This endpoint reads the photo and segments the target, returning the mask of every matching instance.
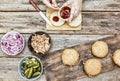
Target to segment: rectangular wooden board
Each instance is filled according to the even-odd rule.
[[[72,67],[64,65],[62,62],[61,57],[61,55],[64,49],[56,51],[52,53],[47,55],[43,58],[41,58],[45,67],[44,66],[44,70],[47,80],[48,81],[73,81],[77,80],[81,78],[87,77],[87,76],[84,71],[83,66],[83,62],[88,59],[92,58],[96,58],[97,57],[94,57],[91,53],[91,48],[92,44],[96,41],[91,41],[91,42],[70,47],[71,48],[75,49],[80,55],[80,59],[78,64]],[[102,68],[102,72],[100,73],[103,73],[113,70],[118,67],[113,63],[112,56],[115,50],[120,49],[120,35],[117,35],[109,37],[102,39],[99,40],[105,41],[108,44],[109,48],[109,52],[107,56],[104,58],[99,59],[101,58],[98,58],[102,63],[103,67]]]
[[[46,29],[49,30],[81,30],[81,27],[83,26],[79,25],[78,27],[73,27],[69,26],[66,22],[64,25],[58,27],[54,26],[51,26],[46,23]],[[46,12],[46,16],[50,19],[50,13],[51,15],[54,11],[55,13],[55,10],[48,8]],[[80,14],[81,14],[81,13],[80,12]]]

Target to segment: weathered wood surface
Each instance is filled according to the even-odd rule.
[[[119,30],[120,20],[120,0],[84,0],[83,5],[83,10],[82,8],[83,14],[83,27],[82,31],[47,31],[45,28],[45,23],[39,16],[37,12],[35,12],[35,9],[27,2],[26,4],[22,4],[17,0],[0,0],[0,33],[5,33],[12,30],[15,30],[22,33],[25,33],[24,35],[26,42],[25,48],[23,52],[19,55],[15,57],[8,56],[3,53],[0,48],[0,81],[24,81],[18,74],[17,70],[18,63],[20,59],[21,58],[27,55],[32,55],[27,46],[27,41],[30,34],[26,34],[27,33],[31,33],[39,30],[44,31],[50,33],[53,42],[54,42],[50,51],[50,52],[72,46],[82,43],[89,42],[87,41],[95,40],[101,38],[107,37],[109,35],[78,35],[81,34],[120,34],[120,28]],[[116,70],[106,73],[100,74],[100,75],[93,78],[87,78],[81,79],[78,81],[120,81],[120,76],[119,78],[120,73],[120,69],[114,69]],[[46,9],[45,5],[42,4],[40,0],[34,0],[45,13]],[[40,79],[37,80],[39,81],[46,81],[45,76],[44,76]],[[56,0],[60,3],[62,3],[66,1],[67,0]],[[3,35],[4,34],[0,34],[0,40]],[[66,34],[72,34],[70,35],[64,35]],[[24,0],[25,2],[28,0]]]
[[[24,51],[19,55],[18,55],[15,57],[11,57],[5,54],[1,51],[1,48],[0,51],[0,71],[1,75],[0,76],[0,81],[8,81],[9,78],[9,81],[15,81],[19,80],[20,81],[25,81],[19,76],[17,67],[19,62],[21,58],[28,55],[32,55],[28,48],[27,47],[27,41],[30,35],[29,34],[25,34],[23,35],[24,37],[26,42]],[[110,35],[103,35],[105,36],[99,35],[50,35],[52,39],[53,43],[52,47],[50,51],[51,52],[55,51],[56,50],[57,50],[67,47],[73,46],[78,44],[87,42],[98,39],[107,37]],[[46,81],[44,77],[40,79],[37,80],[40,81],[38,80],[45,81]],[[0,35],[0,39],[1,39],[3,35]]]
[[[120,69],[116,69],[110,72],[104,73],[95,77],[89,78],[84,78],[77,81],[120,81],[120,76],[119,78],[120,73]],[[12,79],[10,78],[3,78],[5,79],[1,78],[0,77],[0,81],[24,81],[24,80],[20,78],[21,79],[17,78]],[[45,76],[42,76],[42,78],[38,80],[35,81],[46,81]]]
[[[120,11],[120,0],[84,0],[83,9],[83,11]],[[33,7],[29,4],[22,4],[17,0],[8,0],[10,1],[6,0],[1,0],[0,3],[0,11],[35,11]],[[46,10],[46,9],[45,5],[41,4],[41,0],[33,0],[37,3],[38,3],[40,8],[44,11]],[[56,0],[61,3],[62,3],[66,1],[67,0]]]
[[[48,57],[44,57],[42,61],[43,61],[43,65],[45,66],[44,69],[46,70],[44,70],[47,80],[48,81],[72,81],[77,80],[82,78],[87,77],[83,69],[83,61],[87,60],[85,59],[96,58],[91,53],[91,47],[94,42],[90,42],[90,43],[81,44],[76,46],[70,47],[71,48],[75,49],[80,55],[80,59],[78,64],[72,67],[68,66],[65,66],[62,61],[61,58],[62,53],[64,49],[62,50],[57,51],[52,53],[48,55],[46,56]],[[118,36],[107,37],[109,38],[102,39],[100,39],[104,41],[108,44],[109,48],[109,52],[107,56],[107,57],[99,59],[100,60],[101,60],[103,66],[102,67],[102,73],[110,71],[116,69],[114,68],[118,68],[114,63],[112,59],[112,56],[115,51],[120,48],[120,35],[116,35]]]
[[[83,9],[81,10],[86,11],[82,13],[83,18],[82,29],[81,31],[47,31],[45,26],[45,22],[44,20],[40,18],[39,14],[36,12],[29,12],[31,11],[35,11],[33,7],[29,4],[21,4],[19,1],[21,0],[1,0],[0,3],[0,33],[5,33],[9,31],[13,30],[17,31],[21,33],[31,33],[40,30],[42,30],[49,33],[56,34],[120,34],[120,28],[119,30],[120,20],[120,0],[84,0],[83,3]],[[44,11],[46,10],[46,8],[44,4],[39,0],[33,0],[37,3],[38,3],[40,8]],[[58,2],[62,3],[66,1],[67,0],[58,0]],[[23,0],[27,2],[29,0]],[[24,11],[26,12],[23,12]]]
[[[45,21],[42,21],[44,20],[40,18],[38,13],[36,12],[0,12],[0,33],[5,33],[9,31],[13,30],[17,31],[21,33],[30,33],[40,30],[44,31],[48,33],[57,34],[120,34],[120,12],[83,12],[82,16],[83,18],[82,26],[82,30],[80,31],[47,31],[45,25]]]
[[[87,42],[98,39],[110,36],[111,35],[56,35],[50,34],[52,42],[52,46],[49,52],[54,52],[52,51],[63,49],[63,48],[73,46],[78,44]],[[25,46],[23,52],[21,52],[21,54],[17,56],[13,57],[11,57],[7,55],[3,52],[2,51],[0,48],[0,56],[1,58],[4,57],[10,58],[8,57],[13,58],[18,58],[16,57],[20,58],[23,57],[27,55],[31,55],[33,54],[29,51],[27,41],[28,43],[28,39],[30,35],[31,34],[23,34],[23,35],[25,39]],[[3,34],[1,34],[0,36],[0,40],[2,38]]]

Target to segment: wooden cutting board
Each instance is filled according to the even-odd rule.
[[[69,26],[66,22],[64,25],[58,27],[54,26],[51,26],[46,23],[46,29],[49,30],[81,30],[81,25],[80,25],[77,27],[73,27]],[[48,8],[46,12],[46,16],[50,19],[50,15],[54,12],[55,12],[55,10]],[[80,14],[81,16],[81,13]],[[81,22],[81,21],[80,20],[80,22]]]
[[[56,51],[50,54],[46,55],[46,56],[41,58],[43,62],[44,68],[44,72],[46,76],[47,80],[48,81],[74,81],[81,78],[87,77],[83,69],[83,62],[88,59],[91,58],[97,58],[95,57],[91,54],[91,45],[96,41],[93,41],[88,43],[77,45],[69,48],[72,48],[78,51],[80,55],[80,59],[78,64],[73,67],[70,67],[63,64],[61,59],[61,55],[64,49]],[[110,71],[116,69],[114,68],[119,68],[113,63],[112,56],[115,50],[119,49],[120,47],[120,35],[116,35],[114,36],[102,39],[100,40],[106,41],[109,46],[109,53],[107,57],[100,59],[103,65],[102,72],[102,73]]]

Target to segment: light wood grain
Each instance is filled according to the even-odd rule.
[[[57,51],[54,52],[50,54],[43,58],[45,59],[42,60],[43,62],[44,67],[45,65],[44,69],[47,80],[48,81],[72,81],[86,77],[87,77],[87,76],[84,71],[83,68],[85,60],[92,58],[96,58],[96,57],[94,57],[91,53],[91,46],[95,41],[87,43],[83,44],[80,44],[69,48],[75,49],[80,55],[80,58],[79,63],[74,66],[71,67],[69,66],[64,65],[61,58],[62,53],[64,49]],[[115,50],[119,49],[120,45],[120,35],[116,35],[116,36],[109,37],[104,39],[101,39],[101,40],[106,42],[107,43],[109,47],[109,51],[107,56],[104,58],[97,58],[98,59],[101,61],[102,65],[102,72],[100,73],[104,73],[115,69],[118,68],[114,63],[112,59],[111,59],[113,54],[115,51]],[[66,47],[65,49],[67,49]]]
[[[0,70],[1,76],[0,77],[0,81],[26,81],[22,79],[19,75],[17,70],[18,64],[17,63],[19,62],[20,58],[13,58],[13,60],[10,59],[12,58],[0,58],[0,62],[1,60],[0,64],[1,64],[5,67],[0,66]],[[120,73],[120,69],[116,69],[112,71],[107,73],[104,73],[95,77],[90,78],[86,77],[88,78],[84,78],[77,81],[119,81],[120,77],[119,78]],[[35,81],[47,81],[45,77],[45,75],[42,76],[42,77]],[[3,64],[4,62],[4,66]],[[3,69],[4,68],[6,69]]]
[[[120,73],[120,69],[115,69],[117,70],[114,70],[110,72],[101,74],[101,75],[95,77],[89,78],[85,78],[77,81],[119,81],[120,77],[119,78]],[[25,81],[22,79],[12,79],[8,78],[10,79],[6,78],[4,79],[0,78],[0,81]],[[39,79],[39,81],[46,81],[45,78],[45,76],[42,76],[42,79]],[[103,79],[103,77],[104,77],[104,78]]]
[[[120,0],[84,0],[83,5],[83,11],[120,11]],[[11,1],[5,0],[1,0],[0,3],[0,11],[35,11],[35,9],[29,4],[22,4],[19,2],[17,1],[19,0],[9,0]],[[45,5],[44,5],[40,2],[37,1],[39,0],[35,0],[39,5],[39,6],[44,12],[46,9]],[[63,0],[59,0],[58,2],[62,3],[66,1]]]
[[[17,66],[19,62],[20,59],[25,56],[30,55],[31,55],[31,52],[29,52],[27,46],[25,51],[24,49],[24,53],[26,54],[15,56],[17,57],[8,57],[8,56],[4,54],[5,55],[3,58],[3,55],[0,59],[0,72],[2,75],[0,77],[0,81],[2,80],[3,81],[15,81],[13,80],[18,81],[16,80],[20,81],[24,81],[18,74],[17,70]],[[54,45],[52,47],[51,52],[55,51],[56,50],[63,49],[63,48],[72,46],[83,43],[86,43],[90,41],[95,40],[106,37],[108,37],[108,35],[104,36],[106,35],[49,35],[51,36],[54,43]],[[100,81],[118,80],[119,80],[119,77],[117,76],[116,75],[120,73],[120,71],[119,73],[120,69],[115,69],[117,70],[108,73],[102,74],[96,77],[90,78],[81,79],[80,81],[90,81],[92,80],[99,81],[99,78],[103,77],[105,78]],[[24,36],[26,40],[26,42],[29,36],[29,34],[24,34]],[[38,80],[39,81],[39,80],[43,81],[47,81],[45,79],[45,76],[42,76],[44,77]],[[4,35],[0,35],[0,40],[1,38]],[[0,54],[1,56],[1,52]],[[6,77],[7,76],[9,77]]]
[[[84,78],[77,81],[119,81],[120,79],[119,74],[120,76],[119,72],[120,74],[120,69],[118,69],[105,73],[102,74],[94,77],[88,78]]]
[[[14,80],[17,81],[15,80],[21,81],[25,81],[19,76],[18,71],[18,65],[21,58],[0,58],[0,70],[1,68],[0,73],[1,73],[0,77],[0,81],[3,79],[3,81],[14,81]],[[45,81],[45,76],[43,76],[36,81]],[[15,79],[13,79],[13,78],[14,78]]]
[[[102,38],[110,36],[108,35],[103,35],[105,36],[101,35],[56,35],[50,34],[52,41],[52,46],[49,52],[52,52],[56,50],[63,49],[63,48],[72,46],[82,43],[88,42],[93,40]],[[12,58],[16,58],[19,57],[17,58],[23,57],[28,55],[32,55],[33,54],[29,51],[27,43],[28,39],[30,35],[31,34],[23,34],[23,35],[25,39],[25,46],[23,52],[21,54],[14,57],[10,56],[7,55],[3,52],[2,51],[0,48],[0,57],[5,57],[9,58],[9,56],[12,60]],[[1,39],[3,35],[4,34],[0,35],[0,39]]]
[[[6,0],[2,0],[1,2],[0,0],[0,4],[21,4],[19,3],[25,4],[29,4],[29,0],[8,0],[10,1]],[[41,4],[43,0],[33,0],[35,3],[40,4]],[[58,2],[64,2],[68,0],[66,0],[55,0]]]
[[[18,63],[21,58],[28,55],[32,55],[27,46],[27,41],[30,35],[31,34],[27,34],[27,33],[31,33],[37,31],[44,31],[48,33],[49,33],[52,38],[53,45],[50,51],[50,53],[56,50],[63,49],[63,48],[73,46],[79,44],[88,42],[92,40],[100,39],[101,38],[108,37],[109,35],[103,35],[106,34],[111,34],[111,35],[116,34],[120,34],[120,28],[119,30],[120,22],[120,0],[84,0],[83,5],[83,10],[82,8],[83,14],[83,27],[82,31],[47,31],[45,28],[45,21],[42,20],[39,16],[37,12],[35,12],[35,9],[25,0],[26,3],[21,3],[17,0],[0,0],[0,33],[5,33],[12,30],[15,30],[22,33],[25,33],[24,35],[26,42],[25,48],[21,54],[14,57],[9,56],[3,53],[1,49],[0,50],[0,81],[24,81],[18,74],[17,70]],[[116,70],[106,73],[104,73],[100,75],[95,77],[89,78],[80,79],[79,81],[120,81],[120,76],[119,78],[120,73],[120,69],[116,69]],[[46,9],[46,7],[42,2],[41,4],[41,0],[34,0],[45,13]],[[38,79],[38,81],[46,81],[44,76],[43,75],[41,79]],[[61,4],[65,2],[67,0],[56,0]],[[104,34],[102,35],[79,35],[81,34]],[[2,38],[3,34],[0,34],[0,39]],[[66,35],[66,34],[70,34],[71,35]]]
[[[20,81],[24,81],[23,80],[18,74],[17,69],[18,71],[17,67],[19,62],[21,58],[28,55],[32,55],[28,48],[27,49],[27,45],[26,43],[25,50],[21,53],[23,54],[17,55],[19,56],[12,57],[5,55],[1,50],[0,48],[0,73],[1,73],[0,77],[0,81],[15,81],[13,80],[18,81],[16,80]],[[110,35],[50,35],[52,39],[53,43],[53,45],[50,51],[51,52],[56,51],[54,50],[64,49],[62,48],[73,46],[78,44],[87,42],[98,39],[107,37]],[[28,37],[29,39],[30,34],[23,34],[23,35],[25,39],[27,44]],[[45,77],[44,75],[42,79],[41,77],[41,81],[46,81],[45,78]],[[0,35],[0,39],[1,39],[3,35]]]
[[[61,34],[120,34],[120,28],[119,30],[120,22],[120,12],[86,12],[82,13],[83,20],[82,24],[82,28],[81,31],[47,31],[45,27],[45,22],[44,20],[40,18],[39,14],[36,12],[10,12],[4,13],[6,12],[0,12],[0,33],[5,33],[9,31],[13,30],[17,31],[21,33],[31,33],[37,31],[42,30],[48,33]]]

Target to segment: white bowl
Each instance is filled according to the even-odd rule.
[[[43,66],[41,61],[39,57],[38,59],[36,56],[27,56],[23,58],[22,58],[19,63],[18,66],[18,72],[21,77],[25,80],[32,81],[37,79],[41,77],[43,72]],[[26,58],[28,58],[31,57],[35,58],[39,61],[41,70],[40,71],[40,75],[37,76],[29,79],[27,77],[23,76],[22,75],[23,69],[22,71],[21,66],[23,62],[25,59]]]
[[[13,56],[18,54],[23,51],[25,43],[24,37],[18,32],[14,31],[12,31],[7,33],[2,37],[1,42],[1,47],[2,51],[8,55],[12,55]],[[16,52],[12,53],[8,52],[9,51],[4,49],[4,45],[2,45],[3,40],[4,41],[9,41],[4,39],[6,39],[6,36],[14,34],[18,34],[21,38],[23,42],[22,46],[21,44],[22,47],[19,51],[15,53]],[[5,48],[7,49],[6,46]],[[13,36],[13,38],[14,38],[14,37]],[[13,42],[13,44],[14,44],[14,43]],[[12,46],[11,45],[11,47],[12,47]]]

